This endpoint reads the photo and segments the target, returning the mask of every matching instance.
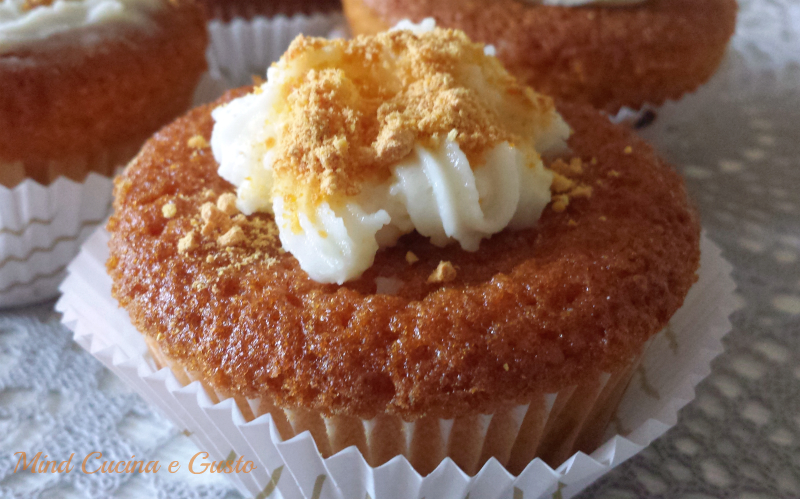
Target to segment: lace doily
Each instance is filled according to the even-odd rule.
[[[697,398],[681,412],[679,424],[650,447],[604,477],[579,498],[749,498],[800,497],[800,243],[800,41],[800,5],[793,0],[742,0],[737,33],[721,72],[699,92],[662,107],[655,123],[641,132],[684,174],[702,215],[704,227],[733,265],[743,307],[732,316],[733,332],[726,337],[726,352],[714,361],[712,374],[698,386]],[[199,498],[240,497],[221,475],[190,475],[185,464],[198,449],[75,343],[49,304],[0,314],[0,497],[37,498],[63,497],[78,498]],[[97,450],[108,460],[143,459],[185,463],[176,474],[48,474],[14,473],[19,451],[41,451],[51,460],[65,460],[74,452],[77,467],[84,456]]]

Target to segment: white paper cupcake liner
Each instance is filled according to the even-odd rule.
[[[130,323],[128,315],[111,296],[111,280],[105,272],[108,234],[101,228],[89,240],[69,268],[69,276],[62,285],[63,296],[55,307],[64,314],[62,320],[75,334],[75,340],[128,383],[147,401],[159,407],[178,427],[184,429],[202,451],[209,452],[209,461],[241,456],[258,466],[253,472],[228,474],[238,489],[247,496],[294,498],[465,498],[544,498],[558,492],[563,498],[572,497],[608,471],[635,454],[676,423],[678,410],[694,397],[694,386],[709,373],[711,360],[722,351],[721,338],[731,328],[727,317],[736,308],[730,265],[721,258],[719,248],[704,237],[701,243],[701,267],[698,280],[664,332],[654,337],[641,360],[606,433],[605,443],[590,455],[578,452],[554,470],[537,457],[517,476],[510,475],[497,460],[491,458],[475,476],[466,475],[449,457],[443,460],[433,472],[424,477],[418,474],[405,457],[399,456],[376,468],[370,467],[357,447],[349,447],[326,459],[321,456],[310,431],[285,441],[280,437],[279,424],[268,414],[247,420],[260,412],[256,401],[238,401],[204,388],[199,382],[186,379],[181,382],[169,368],[158,369],[141,334]]]
[[[86,239],[107,216],[112,200],[112,179],[91,172],[83,183],[61,177],[47,187],[29,179],[11,189],[0,186],[0,308],[14,306],[43,300],[56,296],[58,283],[64,279],[66,266],[77,253],[81,245]]]
[[[342,30],[346,23],[341,13],[330,14],[298,15],[290,17],[280,15],[272,18],[260,17],[249,19],[237,18],[230,22],[215,20],[209,22],[210,45],[207,54],[210,74],[225,78],[230,89],[252,83],[253,75],[266,78],[267,68],[281,57],[293,40],[300,34],[325,37]]]
[[[269,399],[233,398],[247,422],[266,414],[271,416],[282,439],[287,440],[306,431],[310,432],[321,455],[327,457],[355,445],[371,466],[378,467],[397,455],[404,455],[415,469],[423,475],[430,473],[448,456],[466,474],[474,475],[492,457],[512,471],[520,471],[537,456],[551,464],[560,464],[577,450],[596,449],[602,441],[603,434],[641,360],[640,355],[614,375],[601,374],[595,378],[557,393],[543,393],[533,396],[524,404],[499,408],[494,413],[443,419],[423,418],[414,422],[405,422],[398,417],[386,414],[367,420],[344,416],[327,417],[318,411],[302,409],[280,409]],[[184,386],[203,380],[165,357],[156,344],[149,339],[145,339],[157,368],[169,367],[178,382]],[[204,384],[205,391],[215,403],[231,397]]]

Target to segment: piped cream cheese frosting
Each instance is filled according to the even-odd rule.
[[[436,245],[458,244],[466,251],[477,251],[481,241],[505,229],[533,227],[549,201],[553,174],[543,166],[541,155],[562,152],[570,130],[555,110],[553,101],[518,83],[481,44],[472,43],[462,32],[429,28],[412,30],[397,30],[348,41],[298,37],[278,63],[269,68],[266,81],[250,93],[214,110],[211,146],[221,176],[237,187],[237,208],[247,215],[260,211],[274,214],[282,247],[296,257],[302,269],[315,281],[340,284],[358,277],[371,266],[378,249],[393,245],[403,236],[415,230]]]
[[[150,13],[164,6],[165,0],[27,0],[0,0],[0,53],[10,50],[18,46],[44,39],[52,35],[83,27],[109,23],[128,23],[143,24],[148,22]]]

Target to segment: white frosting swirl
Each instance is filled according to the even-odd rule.
[[[551,173],[539,165],[529,166],[520,152],[506,143],[500,144],[488,153],[486,163],[474,171],[457,143],[447,140],[436,151],[417,146],[412,154],[394,168],[391,179],[384,183],[365,187],[343,206],[333,209],[326,201],[318,207],[313,221],[305,214],[300,214],[301,233],[283,229],[290,224],[284,214],[282,198],[275,199],[273,205],[283,247],[294,255],[311,278],[320,282],[342,283],[359,276],[370,267],[379,248],[393,246],[399,237],[415,230],[439,247],[457,241],[466,251],[477,251],[481,240],[507,228],[533,227],[550,199]]]
[[[142,24],[148,21],[150,12],[164,6],[164,0],[57,0],[50,5],[39,6],[28,10],[24,9],[25,0],[1,0],[0,5],[0,53],[30,42],[43,39],[55,34],[82,27],[108,23],[135,23]]]
[[[487,153],[485,165],[473,169],[458,144],[450,140],[444,140],[437,150],[416,146],[413,153],[394,167],[390,179],[382,184],[363,186],[360,193],[334,209],[326,201],[319,205],[313,217],[299,212],[300,233],[294,231],[284,210],[285,200],[272,194],[272,152],[263,145],[277,133],[278,124],[270,117],[271,102],[280,97],[275,84],[281,78],[271,69],[268,82],[261,87],[262,91],[244,96],[214,110],[212,115],[216,122],[211,139],[212,152],[220,165],[219,174],[238,187],[237,207],[245,214],[261,211],[275,214],[283,247],[297,258],[302,268],[316,281],[341,283],[359,276],[370,267],[379,248],[394,245],[399,237],[414,230],[429,238],[434,245],[442,246],[455,241],[468,251],[476,251],[481,240],[506,228],[533,227],[550,199],[551,175],[538,160],[531,163],[518,149],[502,143]],[[567,125],[558,117],[549,133],[538,141],[550,150],[560,149],[569,133]]]
[[[211,138],[211,148],[219,166],[219,174],[237,187],[237,207],[247,215],[260,211],[274,214],[283,248],[293,254],[310,277],[318,282],[339,284],[358,277],[371,266],[378,250],[395,244],[402,235],[416,231],[439,247],[456,242],[466,251],[477,251],[481,241],[507,228],[518,229],[534,226],[550,199],[551,173],[545,169],[538,154],[559,152],[564,149],[570,128],[551,107],[547,112],[547,127],[535,136],[521,138],[527,145],[522,148],[504,141],[486,151],[479,165],[472,165],[456,141],[454,132],[436,144],[416,144],[410,154],[392,166],[387,179],[365,182],[355,195],[319,202],[310,213],[291,211],[296,204],[289,203],[274,188],[275,143],[286,128],[286,115],[274,111],[285,105],[286,90],[282,85],[299,69],[280,63],[269,68],[267,81],[254,92],[215,109],[212,114],[215,124]],[[474,82],[486,96],[502,100],[502,93],[474,73]]]

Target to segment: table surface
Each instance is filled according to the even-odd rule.
[[[712,363],[712,374],[698,386],[696,399],[681,411],[678,424],[648,448],[602,478],[578,497],[585,498],[739,498],[800,497],[800,126],[800,6],[793,0],[741,0],[739,27],[721,71],[701,91],[659,108],[656,123],[641,131],[683,173],[702,216],[704,228],[733,266],[741,308],[732,315],[733,330],[724,340],[725,352]],[[60,459],[102,450],[105,459],[187,460],[197,451],[193,444],[74,343],[50,302],[41,305],[0,313],[0,497],[158,497],[181,498],[240,497],[222,477],[187,473],[130,475],[68,473],[61,475],[14,473],[18,450],[36,450]]]

